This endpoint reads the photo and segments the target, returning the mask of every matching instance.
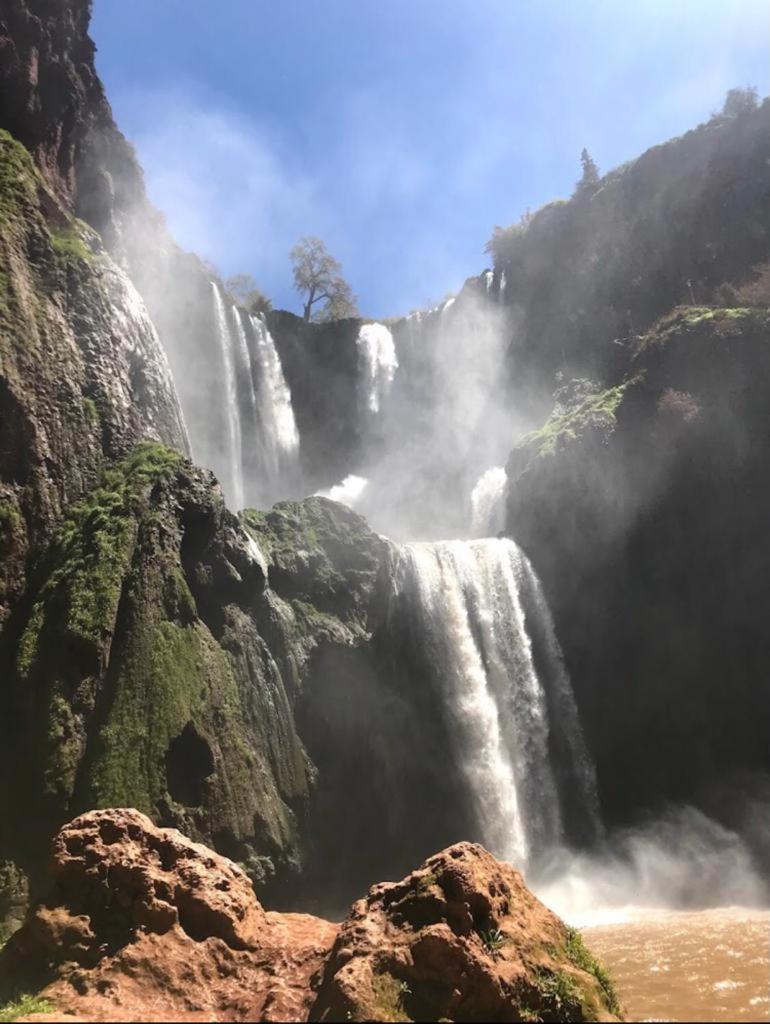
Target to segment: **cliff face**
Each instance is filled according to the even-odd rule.
[[[518,402],[544,414],[557,370],[566,379],[575,376],[616,377],[624,368],[623,342],[642,333],[679,303],[712,303],[723,283],[743,284],[757,264],[767,260],[770,241],[770,182],[767,169],[770,156],[770,101],[758,109],[735,118],[718,118],[662,145],[651,148],[639,158],[603,177],[595,190],[543,207],[526,226],[504,231],[493,245],[497,288],[505,274],[501,300],[516,318],[511,343],[512,386]]]
[[[0,174],[2,181],[0,267],[2,338],[0,349],[0,474],[3,564],[0,573],[0,617],[4,617],[23,590],[27,555],[48,538],[63,509],[93,485],[103,461],[127,451],[140,437],[150,437],[185,450],[185,430],[164,353],[143,304],[130,280],[109,258],[95,233],[71,216],[46,185],[26,150],[6,132],[0,133]]]
[[[95,47],[88,34],[91,0],[58,3],[51,0],[7,0],[0,15],[0,127],[6,128],[33,156],[40,173],[61,206],[94,228],[113,259],[128,273],[143,299],[169,359],[190,431],[190,444],[197,460],[224,478],[226,462],[222,441],[226,429],[220,402],[211,398],[225,393],[225,384],[213,340],[215,331],[210,282],[212,275],[197,256],[181,251],[168,232],[163,217],[147,199],[142,172],[132,147],[117,129],[94,64]]]
[[[764,623],[767,604],[767,520],[770,508],[766,388],[770,326],[767,309],[713,309],[684,307],[667,316],[634,345],[627,374],[617,386],[579,397],[516,447],[509,461],[509,526],[537,564],[550,600],[597,765],[605,808],[613,820],[621,820],[635,807],[655,804],[662,796],[675,800],[697,800],[701,790],[733,773],[770,769],[765,730],[770,708],[766,688],[758,684],[770,667],[770,648]]]

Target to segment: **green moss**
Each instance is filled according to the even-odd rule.
[[[279,595],[292,601],[301,620],[311,625],[320,624],[319,616],[328,612],[349,622],[361,620],[360,595],[373,580],[379,565],[380,541],[361,517],[342,506],[323,498],[313,497],[300,502],[280,502],[267,512],[248,509],[241,513],[241,520],[268,560],[271,586]]]
[[[17,509],[11,502],[0,501],[0,530],[9,533],[13,533],[17,530],[21,523],[21,518]]]
[[[67,264],[80,261],[90,262],[93,254],[74,224],[70,224],[60,229],[51,230],[51,244],[56,255]]]
[[[92,426],[98,426],[100,419],[99,409],[95,401],[91,398],[87,396],[83,396],[83,406],[86,418]]]
[[[621,1011],[616,991],[610,976],[605,967],[601,963],[587,948],[579,931],[570,927],[567,930],[567,939],[565,947],[566,956],[574,965],[595,977],[602,991],[606,1007],[611,1013],[617,1014]]]
[[[543,427],[524,436],[520,441],[516,448],[533,448],[536,456],[551,456],[571,442],[578,440],[589,430],[598,430],[607,437],[614,430],[616,414],[630,381],[612,388],[588,394],[569,404],[566,408],[558,407],[551,415]]]
[[[54,1013],[54,1007],[49,1001],[38,996],[23,994],[0,1007],[0,1022],[12,1022],[24,1017],[36,1014]]]
[[[0,128],[0,221],[7,222],[15,218],[28,207],[36,202],[37,187],[41,182],[32,157],[25,147],[8,132]]]
[[[200,624],[185,626],[164,621],[137,627],[137,635],[120,668],[108,722],[101,731],[88,767],[88,789],[96,807],[127,804],[152,814],[154,802],[166,791],[163,758],[171,740],[181,732],[187,722],[204,718],[210,685],[230,705],[229,712],[237,711],[236,688],[227,657]]]
[[[137,530],[136,508],[147,488],[159,479],[166,478],[180,463],[183,457],[160,444],[146,443],[140,445],[123,461],[105,472],[100,486],[84,501],[73,507],[61,527],[49,553],[46,579],[38,594],[20,642],[16,667],[23,678],[28,675],[40,653],[41,640],[47,630],[67,637],[69,641],[89,648],[97,662],[113,630],[124,577],[134,548]]]

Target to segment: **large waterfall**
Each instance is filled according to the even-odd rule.
[[[269,504],[285,496],[293,481],[298,461],[299,439],[289,390],[273,339],[263,319],[256,316],[247,317],[233,304],[228,315],[222,294],[216,283],[212,282],[215,321],[223,381],[227,429],[223,479],[228,502],[238,510],[246,501],[259,505]]]
[[[532,568],[513,541],[505,539],[407,544],[399,548],[393,582],[395,601],[404,601],[423,638],[431,678],[425,682],[434,688],[444,714],[478,824],[479,838],[497,855],[525,866],[532,857],[557,845],[564,839],[564,778],[571,798],[586,818],[585,831],[598,829],[593,771],[585,751],[574,702],[550,618]],[[553,753],[558,747],[561,762],[556,772]],[[564,731],[570,733],[568,742],[555,742]],[[537,633],[539,651],[532,641]]]

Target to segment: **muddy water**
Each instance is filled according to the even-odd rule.
[[[770,1021],[770,911],[723,908],[703,911],[633,911],[612,922],[584,927],[582,931],[589,948],[603,959],[611,973],[630,1021]]]

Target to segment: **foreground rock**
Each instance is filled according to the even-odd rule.
[[[478,844],[460,843],[428,859],[423,866],[400,882],[376,885],[355,905],[340,930],[326,967],[319,996],[310,1014],[313,1020],[454,1020],[458,1021],[565,1020],[614,1020],[618,1008],[611,984],[576,935],[530,893],[518,872],[496,860]]]
[[[308,915],[264,912],[246,875],[233,863],[170,829],[159,829],[137,810],[90,811],[64,827],[54,840],[51,896],[31,913],[0,956],[0,983],[3,1000],[38,991],[51,1017],[90,1021],[225,1020],[613,1020],[614,997],[601,971],[573,934],[528,891],[518,873],[475,844],[461,843],[433,857],[401,882],[376,885],[355,905],[342,927]]]
[[[147,817],[134,810],[111,810],[86,813],[62,829],[54,841],[52,866],[53,886],[49,900],[30,913],[25,924],[7,946],[0,964],[0,975],[6,988],[38,989],[57,1015],[68,1013],[81,1020],[293,1020],[306,1018],[313,996],[311,978],[325,961],[337,931],[336,925],[302,914],[267,914],[258,903],[246,874],[231,862],[173,830],[155,828]]]

